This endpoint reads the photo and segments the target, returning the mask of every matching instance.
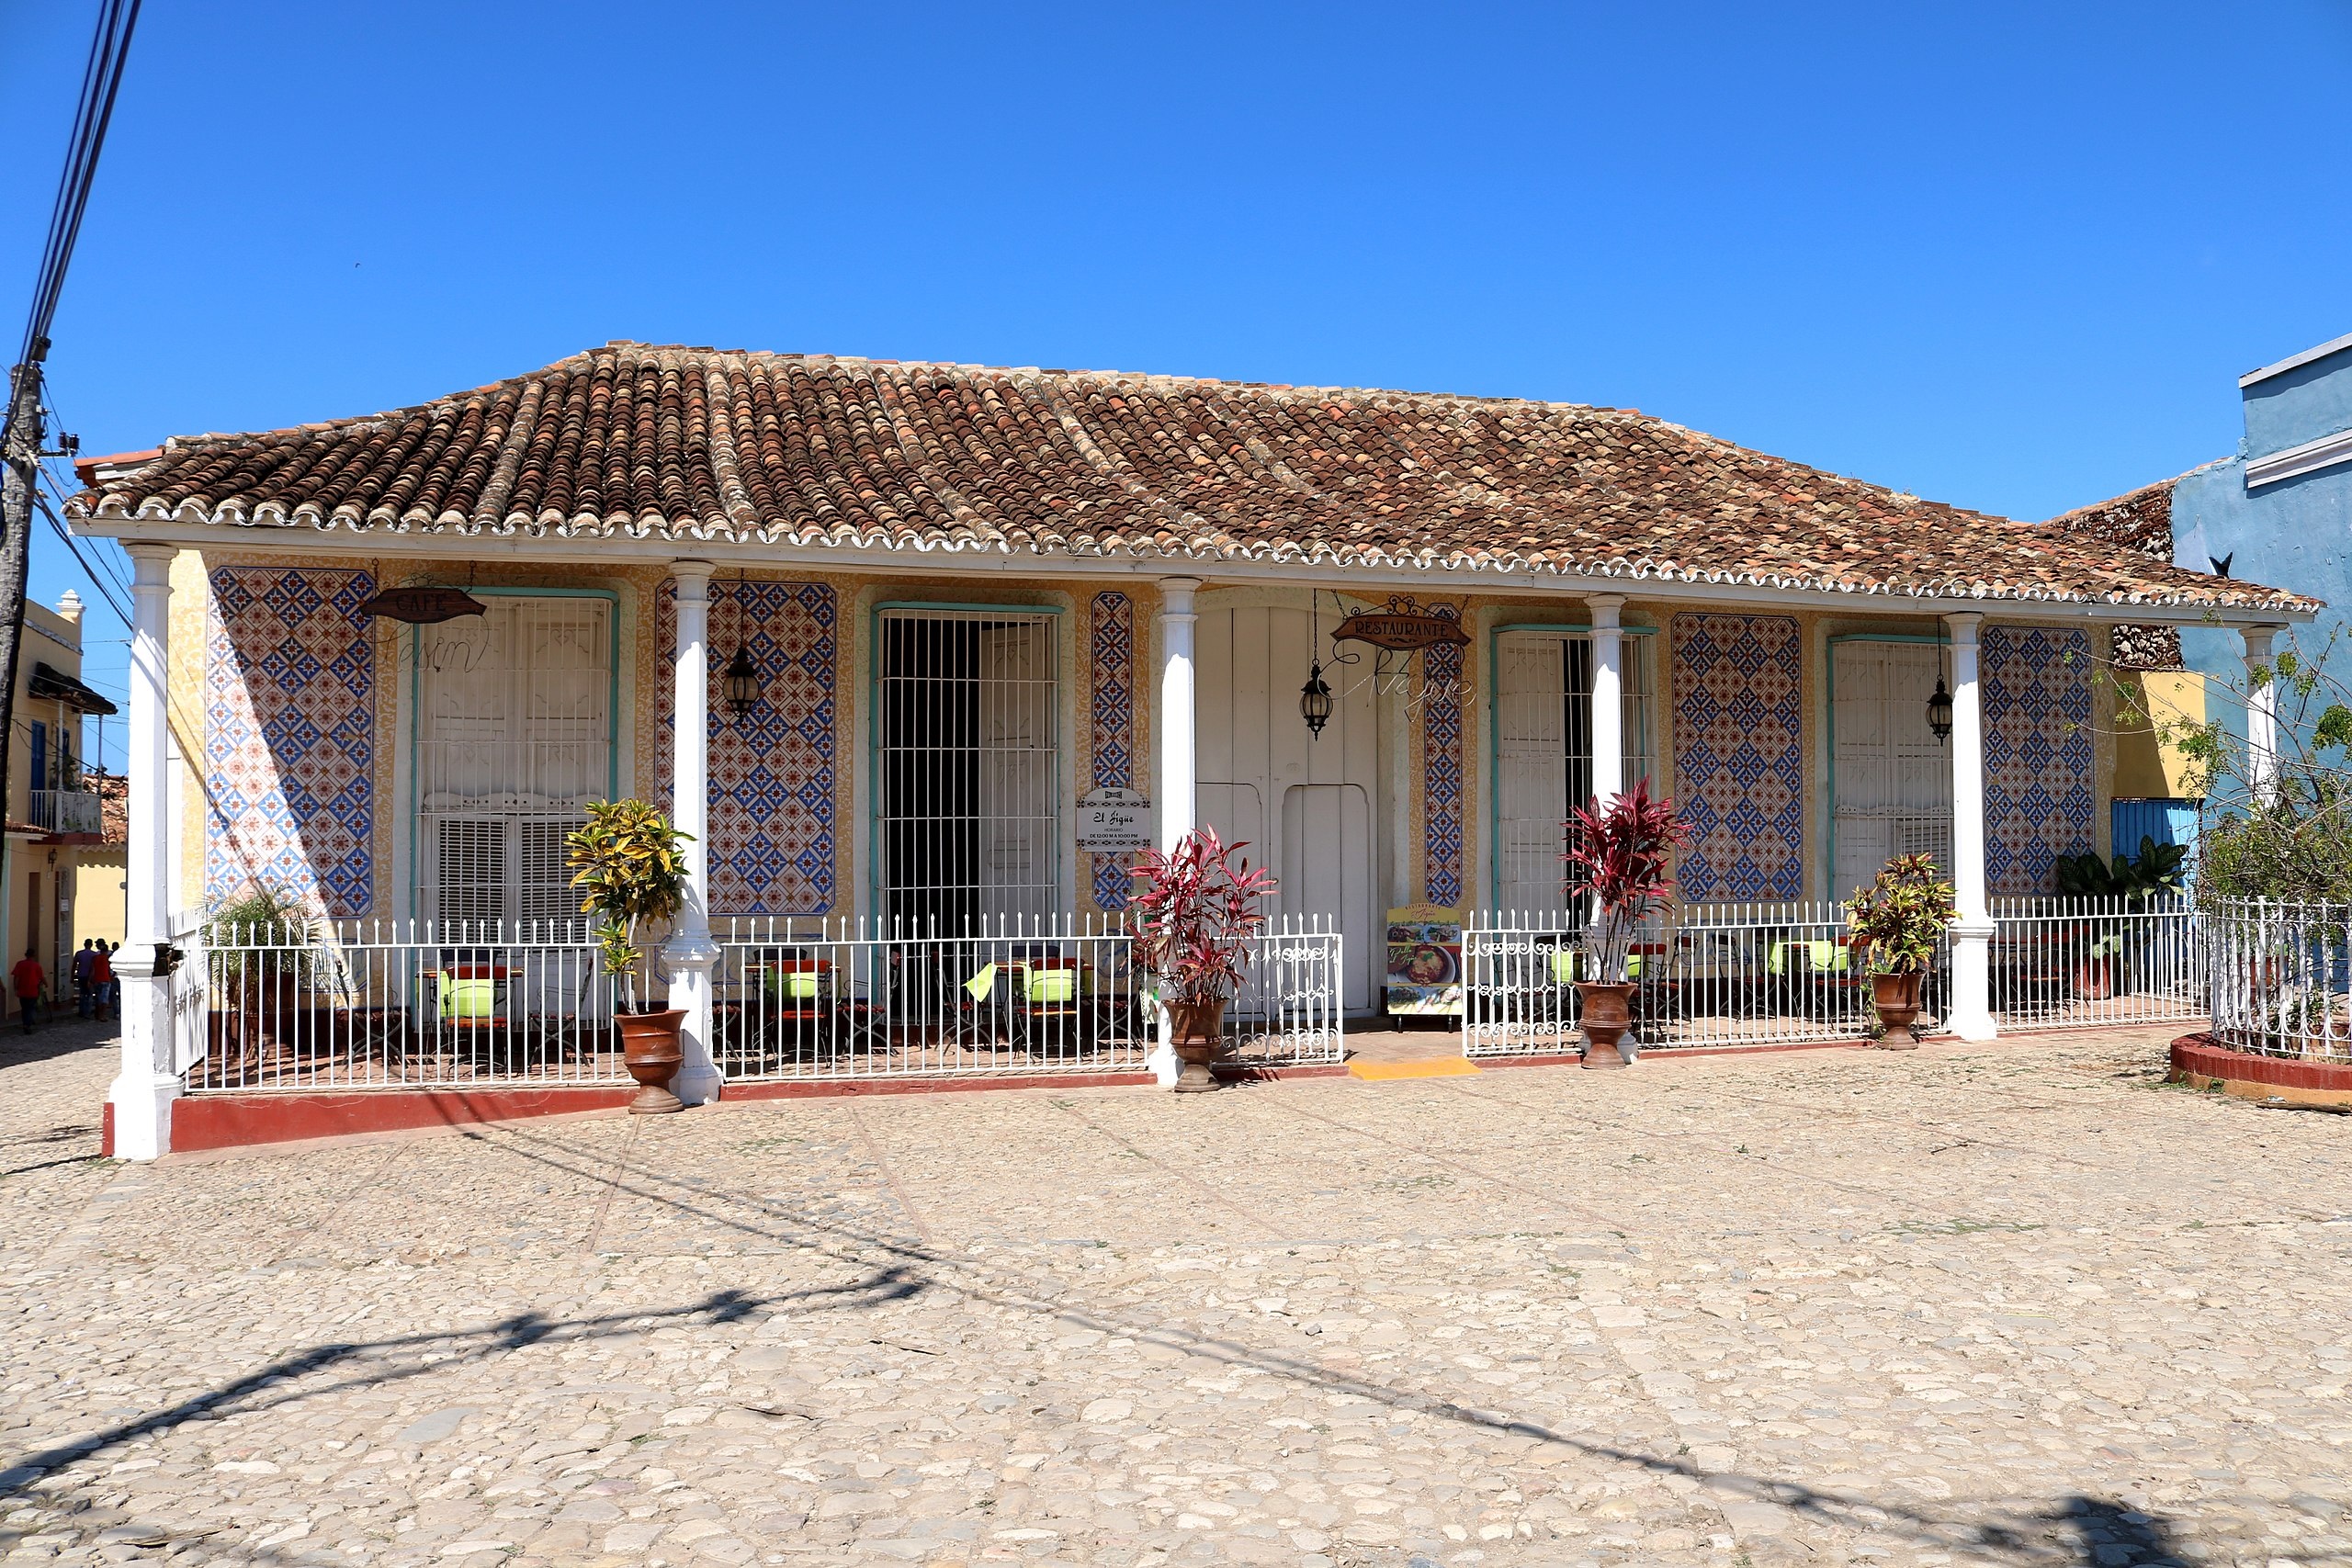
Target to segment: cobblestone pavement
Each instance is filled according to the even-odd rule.
[[[0,1226],[7,1348],[0,1410],[0,1555],[23,1560],[413,1563],[1290,1563],[1294,1564],[2352,1562],[2352,1119],[2277,1111],[2161,1086],[2162,1036],[2146,1032],[1645,1063],[1615,1076],[1543,1067],[1378,1084],[1320,1078],[1182,1099],[1147,1090],[1029,1091],[751,1103],[652,1120],[595,1116],[117,1167],[91,1159],[107,1053],[58,1054],[64,1032],[0,1056]]]

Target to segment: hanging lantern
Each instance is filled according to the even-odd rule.
[[[1948,740],[1953,729],[1953,704],[1943,679],[1939,676],[1934,692],[1928,701],[1927,708],[1928,726],[1939,741]]]
[[[748,715],[759,705],[762,695],[762,683],[758,671],[745,649],[740,645],[723,671],[722,685],[725,705],[730,713],[739,717]]]
[[[1309,679],[1301,690],[1300,711],[1312,737],[1317,739],[1328,722],[1333,710],[1332,694],[1323,679],[1318,660],[1312,667]]]

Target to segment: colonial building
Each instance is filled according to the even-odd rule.
[[[690,1010],[689,1099],[733,1081],[726,1033],[798,958],[730,968],[728,932],[752,921],[844,941],[981,929],[1071,932],[1126,903],[1126,863],[1084,820],[1104,802],[1146,813],[1160,842],[1211,822],[1277,872],[1281,912],[1332,934],[1334,1008],[1378,1008],[1391,909],[1556,909],[1566,808],[1647,775],[1693,826],[1678,896],[1694,908],[1836,898],[1906,850],[1942,857],[1961,889],[1947,1018],[1963,1034],[1992,1032],[1991,899],[2048,892],[2054,856],[2107,847],[2112,713],[2100,676],[2115,625],[2269,627],[2310,616],[2313,602],[2067,532],[1967,512],[1765,456],[1633,412],[1499,400],[1070,371],[910,364],[616,343],[505,382],[390,412],[86,461],[74,527],[120,538],[137,564],[130,730],[130,1064],[113,1096],[117,1146],[137,1154],[167,1139],[174,1096],[207,1086],[204,1043],[174,1050],[168,982],[147,977],[175,916],[271,887],[364,948],[348,922],[475,922],[511,933],[571,914],[560,844],[584,800],[633,793],[673,807],[703,894],[666,948],[672,996]],[[398,1012],[413,1060],[419,1018],[450,1020],[465,971],[447,957],[424,959],[433,994],[338,981],[350,1014]],[[1343,616],[1395,607],[1459,628],[1417,652],[1333,640]],[[426,625],[385,615],[387,590],[460,589],[478,611]],[[859,1007],[909,985],[895,957],[844,984]],[[339,1078],[304,1068],[281,1088],[415,1084],[399,1073]],[[1319,730],[1303,722],[1300,690],[1318,669],[1333,697]],[[914,1050],[903,1010],[865,1037],[873,1049]],[[1939,688],[1950,696],[1950,737],[1928,723]]]

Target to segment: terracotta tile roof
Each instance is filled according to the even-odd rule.
[[[2169,479],[2052,518],[2049,525],[2131,550],[2154,559],[2170,562],[2175,555],[2170,515],[2175,479]],[[2184,668],[2184,655],[2177,628],[2165,626],[2119,626],[2114,629],[2112,656],[2118,668],[2128,670],[2178,670]]]
[[[1506,400],[1250,384],[1110,372],[988,368],[616,343],[516,378],[406,410],[262,434],[176,438],[136,468],[104,469],[71,508],[79,519],[639,537],[1167,559],[1173,566],[1312,558],[1333,563],[1851,592],[2302,610],[2314,601],[2190,572],[2053,527],[1962,511],[1747,450],[1634,412]]]

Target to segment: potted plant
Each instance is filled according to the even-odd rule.
[[[637,1114],[675,1111],[684,1104],[667,1087],[682,1062],[680,1041],[684,1010],[654,1010],[648,994],[640,1006],[639,983],[646,955],[636,942],[643,922],[671,920],[684,906],[688,887],[681,845],[688,840],[659,810],[640,800],[627,799],[588,804],[586,824],[566,837],[572,886],[582,890],[582,912],[594,915],[603,972],[615,982],[616,1023],[622,1037],[625,1066],[640,1089],[628,1110]]]
[[[2119,851],[2106,862],[2095,852],[2057,857],[2054,873],[2060,896],[2079,900],[2108,900],[2126,909],[2141,908],[2161,897],[2177,897],[2185,892],[2187,847],[2157,844],[2152,835],[2143,835],[2138,854],[2130,856]],[[2067,980],[2076,998],[2102,1000],[2114,993],[2116,962],[2128,953],[2126,935],[2132,922],[2109,919],[2104,926],[2096,915],[2066,927],[2071,964]]]
[[[312,984],[316,968],[308,918],[298,904],[276,889],[255,885],[236,897],[213,905],[207,917],[212,980],[220,992],[234,998],[234,1010],[225,1015],[217,1008],[212,1010],[211,1028],[216,1046],[234,1043],[239,1063],[257,1060],[259,1051],[303,1037],[304,993]]]
[[[1247,843],[1222,844],[1213,827],[1188,831],[1167,853],[1148,848],[1131,874],[1141,884],[1132,901],[1136,967],[1152,976],[1158,1000],[1170,1013],[1172,1048],[1183,1066],[1174,1089],[1179,1092],[1204,1092],[1217,1088],[1211,1067],[1221,1043],[1224,1010],[1242,975],[1241,964],[1247,943],[1266,923],[1260,901],[1277,888],[1272,874],[1237,858]]]
[[[1583,889],[1596,900],[1597,913],[1584,933],[1577,986],[1585,1046],[1583,1067],[1619,1068],[1628,1065],[1621,1044],[1631,1025],[1632,949],[1641,924],[1664,906],[1671,886],[1670,856],[1689,835],[1668,798],[1651,798],[1646,776],[1630,792],[1619,795],[1604,809],[1596,797],[1583,808],[1571,810],[1570,848],[1563,858],[1586,872]],[[1568,893],[1573,899],[1579,891],[1572,882]]]
[[[1858,889],[1847,905],[1849,931],[1855,945],[1865,948],[1879,1024],[1873,1037],[1880,1047],[1892,1050],[1916,1049],[1919,1038],[1917,1025],[1924,976],[1934,962],[1939,941],[1956,915],[1953,887],[1941,880],[1932,856],[1912,853],[1887,862],[1870,886]]]

